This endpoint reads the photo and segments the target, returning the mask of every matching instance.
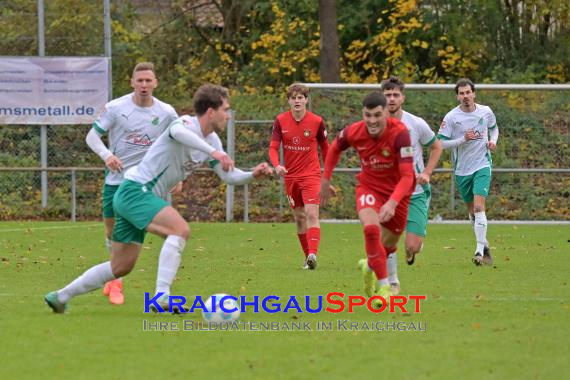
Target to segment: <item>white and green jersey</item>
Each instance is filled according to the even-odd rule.
[[[491,156],[487,146],[489,139],[489,130],[496,128],[496,118],[491,109],[487,106],[475,104],[476,109],[472,112],[465,112],[458,106],[447,113],[441,125],[437,136],[446,140],[454,140],[463,137],[467,131],[471,129],[475,132],[478,139],[467,141],[453,148],[455,175],[464,176],[470,175],[485,167],[491,167]]]
[[[94,122],[93,127],[101,136],[108,133],[109,151],[120,159],[123,165],[123,172],[108,171],[104,183],[111,185],[119,185],[123,179],[123,173],[140,162],[150,147],[168,126],[172,122],[179,117],[172,106],[153,97],[153,104],[149,107],[140,107],[133,102],[134,92],[108,102],[102,112]]]
[[[209,162],[212,166],[216,162],[208,153],[185,146],[171,136],[170,131],[173,126],[181,126],[189,130],[211,147],[210,153],[215,150],[224,152],[221,141],[215,131],[204,137],[197,118],[184,115],[174,121],[152,145],[140,163],[125,173],[125,179],[131,180],[147,186],[148,191],[152,191],[158,196],[164,199],[172,188],[178,183],[190,175],[194,168],[200,166],[205,162]]]
[[[424,119],[423,119],[405,111],[403,111],[401,121],[409,129],[414,155],[414,168],[416,173],[418,174],[423,172],[425,168],[423,157],[423,147],[430,147],[436,140],[436,136]],[[429,184],[423,185],[417,184],[415,189],[413,195],[421,194],[425,190],[429,189]]]

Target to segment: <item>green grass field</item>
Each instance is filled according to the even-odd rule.
[[[126,305],[110,306],[99,291],[73,299],[67,315],[54,315],[43,302],[44,293],[63,287],[87,268],[108,258],[102,242],[103,223],[53,223],[1,222],[0,227],[0,379],[60,378],[77,379],[213,378],[270,379],[323,378],[461,379],[561,379],[570,374],[570,295],[570,226],[489,225],[489,236],[495,260],[495,267],[476,267],[469,261],[473,253],[473,233],[470,225],[431,225],[424,249],[413,267],[406,266],[402,252],[399,256],[402,294],[427,295],[420,314],[374,314],[361,307],[352,314],[310,313],[242,314],[242,321],[310,322],[314,329],[317,322],[334,322],[347,319],[354,322],[421,322],[427,324],[427,331],[226,331],[143,331],[143,322],[201,320],[199,313],[184,316],[143,314],[144,291],[153,292],[160,239],[148,237],[136,269],[125,279]],[[173,293],[190,297],[221,292],[251,296],[325,295],[331,291],[362,295],[360,274],[355,264],[364,254],[360,225],[323,225],[319,265],[316,271],[301,271],[302,259],[293,224],[192,224],[192,239],[188,242]]]

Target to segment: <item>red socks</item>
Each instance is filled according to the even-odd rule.
[[[308,256],[309,252],[308,248],[307,235],[308,234],[304,233],[302,234],[298,234],[298,237],[303,251],[306,258]]]
[[[308,248],[308,254],[314,253],[316,256],[318,253],[318,249],[320,241],[320,228],[318,227],[312,227],[307,229],[306,233],[306,237]]]
[[[384,249],[386,253],[386,257],[387,257],[391,254],[397,251],[397,246],[395,247],[387,247],[383,246]]]
[[[388,277],[386,261],[387,255],[385,250],[380,241],[380,227],[375,225],[366,225],[364,228],[366,254],[368,258],[368,265],[375,273],[378,280],[387,278]]]

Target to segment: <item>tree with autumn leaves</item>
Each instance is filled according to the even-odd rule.
[[[272,92],[294,81],[320,82],[325,75],[328,81],[351,83],[377,83],[389,75],[398,75],[408,82],[427,83],[447,83],[466,75],[477,81],[512,82],[567,82],[570,77],[570,5],[562,0],[496,0],[359,0],[323,0],[307,2],[288,0],[163,0],[159,2],[113,1],[113,70],[117,93],[125,90],[125,80],[134,61],[150,60],[156,62],[172,94],[190,90],[207,81],[240,88],[247,92]],[[102,55],[102,1],[53,0],[46,3],[46,55]],[[0,55],[35,55],[37,51],[36,0],[6,0],[0,12],[4,37],[0,42]],[[201,22],[198,16],[206,10],[217,12],[221,23]]]

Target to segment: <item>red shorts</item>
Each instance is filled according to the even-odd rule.
[[[306,204],[313,204],[320,205],[320,177],[308,177],[310,178],[296,179],[285,179],[285,187],[289,203],[292,208],[302,207]]]
[[[385,202],[387,202],[389,198],[374,191],[362,185],[358,185],[356,188],[356,208],[357,212],[366,208],[372,208],[378,213]],[[406,228],[410,197],[406,197],[399,202],[396,208],[394,217],[381,225],[399,236]]]

